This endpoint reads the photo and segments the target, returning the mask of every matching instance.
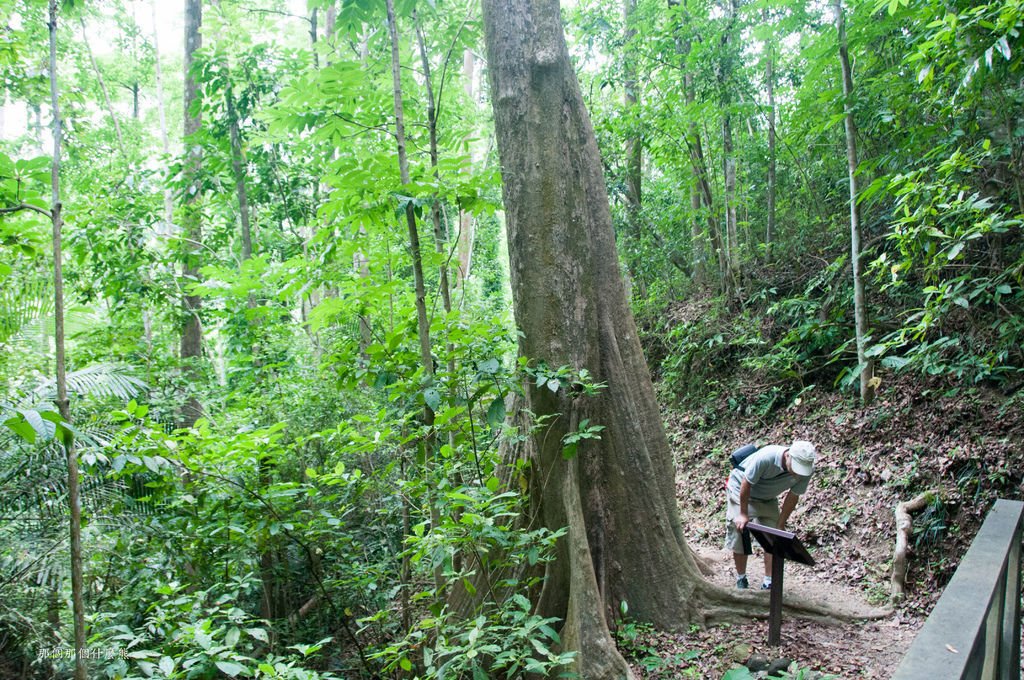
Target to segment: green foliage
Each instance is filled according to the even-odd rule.
[[[639,665],[652,678],[698,677],[699,667],[690,663],[700,658],[700,652],[694,650],[679,652],[663,657],[655,644],[655,629],[649,624],[633,620],[628,617],[628,604],[624,600],[620,605],[621,619],[616,622],[614,633],[617,648],[627,657]]]
[[[497,161],[489,139],[486,89],[468,97],[459,63],[465,50],[480,54],[481,27],[475,4],[397,3],[412,183],[401,186],[394,142],[389,47],[381,4],[310,2],[303,17],[282,15],[271,5],[222,2],[204,13],[204,47],[194,56],[203,128],[183,141],[180,60],[160,54],[164,111],[156,109],[156,47],[148,20],[124,4],[63,6],[58,38],[66,137],[62,173],[71,426],[53,408],[53,287],[46,140],[45,6],[4,0],[0,64],[11,111],[26,111],[23,130],[8,116],[0,158],[0,508],[14,519],[0,524],[0,633],[41,678],[61,674],[68,660],[37,657],[69,636],[64,444],[74,439],[82,467],[86,586],[93,646],[125,651],[90,663],[96,677],[455,678],[565,674],[573,658],[559,650],[559,621],[537,617],[528,604],[561,533],[524,523],[529,468],[509,466],[500,454],[541,425],[509,411],[524,383],[576,406],[605,387],[583,372],[516,359]],[[809,389],[855,383],[842,109],[832,20],[823,6],[744,4],[727,20],[716,4],[640,0],[626,17],[618,4],[583,0],[565,9],[571,47],[601,149],[622,264],[663,397],[685,401],[705,423],[736,412],[764,417]],[[1021,3],[878,0],[847,5],[850,48],[857,67],[853,110],[858,129],[872,346],[880,381],[902,369],[957,383],[990,383],[1017,390],[1024,365],[1024,251],[1022,245]],[[409,204],[420,221],[433,370],[421,364],[410,251],[400,213]],[[648,628],[622,615],[616,640],[651,676],[686,677],[692,657],[658,658]],[[463,213],[476,220],[471,275],[452,290],[453,311],[444,311],[439,288],[443,267],[454,281]],[[439,157],[433,169],[420,64],[412,60],[414,9],[432,69]],[[202,298],[203,357],[184,366],[178,357],[185,293]],[[558,443],[569,460],[604,430],[581,414]],[[739,191],[726,207],[722,168],[725,120],[731,123]],[[955,473],[963,494],[1006,472],[964,464]],[[174,430],[186,394],[199,397],[206,417],[187,430]],[[69,27],[81,14],[112,102],[109,111],[79,31]],[[767,64],[772,55],[777,153],[768,154]],[[721,271],[727,248],[738,256],[742,276],[727,300]],[[253,253],[243,258],[238,179],[246,189]],[[768,169],[776,165],[775,232],[768,243]],[[187,242],[177,222],[201,217],[202,244]],[[640,205],[631,196],[636,144],[643,149]],[[723,226],[727,206],[738,215],[736,243],[727,243]],[[921,541],[939,536],[946,522],[937,506]],[[456,592],[474,601],[467,617],[446,606]],[[195,281],[179,275],[186,258],[201,269]],[[193,189],[191,151],[203,157]],[[424,218],[440,210],[440,233]]]

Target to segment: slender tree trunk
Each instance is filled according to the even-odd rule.
[[[726,13],[728,20],[722,39],[723,55],[719,77],[722,107],[722,131],[725,211],[726,231],[726,266],[725,277],[727,298],[734,304],[738,299],[740,266],[739,261],[739,245],[736,206],[737,202],[736,187],[736,159],[734,153],[731,114],[732,99],[731,94],[731,82],[734,65],[732,51],[732,31],[735,25],[736,11],[735,0],[726,0]]]
[[[184,93],[184,139],[186,151],[186,169],[189,179],[189,186],[181,221],[185,238],[182,278],[185,285],[199,280],[199,257],[202,246],[202,220],[200,202],[200,189],[201,152],[193,137],[201,125],[201,114],[198,110],[193,114],[192,109],[199,98],[199,86],[191,72],[195,53],[201,46],[202,0],[186,0],[185,26]],[[184,322],[182,330],[180,352],[189,389],[180,414],[180,426],[191,427],[202,414],[202,407],[193,390],[199,382],[202,347],[202,331],[200,319],[201,297],[186,292],[183,297]]]
[[[235,107],[234,98],[230,81],[230,67],[228,67],[228,81],[225,92],[225,101],[227,114],[229,122],[229,138],[230,142],[233,172],[240,217],[242,262],[251,259],[253,251],[250,221],[250,211],[245,180],[245,169],[244,156],[237,112]]]
[[[777,164],[776,141],[776,110],[774,92],[775,75],[774,71],[775,45],[773,37],[769,37],[767,45],[767,56],[765,72],[768,106],[768,165],[767,188],[767,222],[765,240],[765,257],[769,263],[772,259],[772,251],[776,235],[776,174]],[[770,17],[766,10],[765,15],[766,23]]]
[[[325,32],[325,39],[328,39],[329,44],[333,44],[333,40],[336,27],[337,13],[337,7],[335,2],[331,2],[326,11]]]
[[[724,110],[722,122],[722,142],[723,146],[725,217],[726,222],[725,243],[727,267],[725,274],[727,283],[726,288],[730,298],[734,299],[737,293],[739,265],[739,249],[736,206],[736,160],[734,156],[731,116],[729,110]],[[725,103],[724,108],[729,105]]]
[[[682,56],[684,75],[684,96],[689,118],[687,133],[687,145],[690,154],[694,177],[689,189],[692,218],[691,222],[692,280],[699,285],[703,283],[706,277],[706,241],[700,220],[701,198],[701,191],[700,187],[702,158],[695,157],[701,149],[698,129],[694,114],[692,113],[695,100],[693,76],[693,70],[686,62],[692,48],[690,39],[681,40],[677,37],[677,50]],[[676,0],[669,0],[669,8],[679,5]],[[710,202],[707,209],[710,215],[711,209]]]
[[[640,212],[642,205],[642,170],[643,148],[642,136],[639,131],[639,127],[634,118],[634,128],[625,143],[626,165],[626,192],[627,215],[630,233],[635,237],[640,237]],[[636,8],[636,0],[622,0],[622,10],[625,29],[624,38],[625,51],[624,62],[623,105],[627,115],[634,116],[638,102],[637,90],[638,86],[635,61],[632,55],[633,48],[630,44],[637,32],[632,26],[632,16]]]
[[[856,173],[858,165],[856,141],[856,129],[853,113],[853,80],[849,61],[842,1],[834,0],[833,5],[836,17],[843,86],[848,169],[851,245],[851,260],[853,273],[855,329],[860,381],[860,397],[864,406],[872,402],[874,397],[873,362],[866,356],[867,318],[863,273],[859,206],[857,200],[858,190]]]
[[[433,375],[429,325],[426,311],[425,290],[420,243],[414,208],[411,201],[407,201],[405,211],[413,268],[421,362],[428,377]],[[391,42],[392,68],[396,137],[401,180],[403,187],[411,183],[407,156],[400,70],[399,43],[393,1],[387,0],[388,26]]]
[[[700,134],[695,115],[690,113],[686,143],[693,171],[693,181],[690,187],[690,201],[693,218],[691,224],[691,241],[693,252],[693,280],[700,284],[707,276],[707,246],[710,239],[712,248],[717,254],[720,264],[719,271],[725,270],[718,224],[715,218],[713,196],[707,174]],[[692,112],[695,101],[695,91],[693,69],[686,63],[692,49],[692,40],[688,37],[684,39],[677,36],[676,41],[677,50],[683,58],[684,95],[688,110]],[[707,235],[702,228],[700,219],[702,199],[707,213]],[[668,0],[668,6],[673,9],[679,5],[678,0]],[[684,18],[689,24],[690,16],[684,1]]]
[[[53,117],[53,155],[51,167],[51,209],[54,273],[55,329],[57,408],[62,418],[70,424],[71,418],[67,391],[61,237],[63,224],[60,185],[62,130],[58,93],[56,33],[58,18],[57,0],[49,0],[49,56],[51,104]],[[87,674],[85,651],[86,642],[81,532],[81,507],[79,491],[79,470],[73,438],[68,434],[63,441],[67,460],[71,571],[75,650],[74,680],[86,680]]]
[[[414,276],[415,296],[421,362],[425,376],[432,383],[434,374],[429,325],[426,310],[425,289],[418,229],[413,205],[410,199],[405,206],[405,210]],[[406,145],[400,67],[399,42],[393,0],[386,0],[389,33],[390,37],[396,137],[401,181],[403,186],[407,186],[410,182]],[[403,625],[407,631],[411,626],[411,605],[408,599],[408,593],[411,577],[411,570],[408,556],[403,556],[402,567],[402,602]],[[424,423],[431,434],[434,422],[434,410],[425,402],[424,409]],[[409,533],[408,501],[404,499],[403,514],[404,533]],[[433,455],[434,443],[432,433],[424,443],[429,456]]]
[[[317,70],[320,68],[319,57],[317,49],[318,35],[318,8],[313,7],[309,21],[310,27],[309,33],[310,39],[311,49],[313,56],[314,65]]]
[[[151,0],[151,10],[153,25],[153,40],[155,75],[157,95],[157,103],[162,150],[165,157],[170,157],[170,148],[165,103],[161,63],[161,55],[158,36],[159,32],[156,10],[156,0]],[[173,195],[171,189],[165,185],[163,197],[164,201],[164,235],[169,236],[173,230]]]
[[[417,41],[420,53],[425,88],[427,100],[427,117],[430,149],[429,150],[431,166],[435,182],[440,183],[440,176],[438,168],[439,157],[437,139],[437,110],[434,95],[430,65],[421,28],[417,17],[416,22]],[[441,222],[441,206],[439,198],[435,192],[431,210],[431,216],[434,230],[435,248],[436,253],[443,256],[445,252],[445,237]],[[443,306],[446,313],[450,313],[452,309],[448,272],[448,262],[442,258],[439,274],[439,283]]]
[[[91,48],[88,38],[88,31],[83,17],[79,18],[82,31],[82,39],[98,82],[108,114],[114,127],[115,133],[122,159],[127,163],[127,157],[125,149],[123,136],[117,116],[113,108],[106,84]]]
[[[473,248],[475,237],[475,220],[469,212],[460,210],[460,227],[457,242],[457,265],[455,287],[463,286],[471,271]],[[475,55],[470,49],[464,50],[463,65],[464,88],[468,98],[475,104],[476,100],[476,89],[475,85],[477,72]],[[471,146],[470,157],[474,165],[478,160],[476,153]]]
[[[422,69],[427,100],[427,115],[430,149],[430,160],[435,182],[440,183],[440,176],[438,168],[439,157],[437,141],[437,109],[434,95],[430,64],[418,16],[414,11],[418,46],[421,58]],[[448,272],[448,262],[445,256],[445,240],[441,222],[441,208],[439,196],[435,193],[431,211],[434,230],[435,252],[440,256],[439,283],[443,307],[447,315],[452,309]],[[446,343],[448,380],[451,386],[449,394],[454,404],[455,368],[454,347],[450,341]],[[444,585],[442,566],[438,565],[434,570],[435,587],[439,593]],[[432,526],[440,526],[441,517],[436,503],[430,502]],[[454,432],[449,429],[449,445],[454,446]]]

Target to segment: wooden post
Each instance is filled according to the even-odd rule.
[[[770,592],[769,627],[768,642],[769,646],[779,646],[781,634],[783,590],[784,569],[785,557],[781,554],[774,554],[772,561],[772,583]]]
[[[793,533],[749,522],[746,527],[766,552],[772,556],[772,585],[770,590],[768,646],[779,646],[781,637],[782,607],[784,580],[784,564],[786,559],[810,566],[814,565],[814,560]]]

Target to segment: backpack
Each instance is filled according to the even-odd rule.
[[[731,463],[733,468],[739,468],[746,459],[759,450],[759,447],[754,444],[747,444],[735,450],[729,457]]]

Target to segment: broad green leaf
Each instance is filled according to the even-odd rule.
[[[5,421],[4,424],[8,429],[25,440],[29,443],[35,443],[37,434],[36,431],[23,417],[15,416]]]
[[[491,428],[498,428],[503,423],[506,416],[505,400],[501,397],[497,397],[492,402],[487,413],[487,421]]]
[[[438,411],[441,403],[441,394],[434,388],[427,388],[423,393],[425,404],[433,411]]]
[[[228,661],[216,661],[215,664],[222,672],[231,677],[235,677],[244,671],[245,671],[245,667],[237,663]]]
[[[265,643],[269,643],[269,639],[268,634],[266,630],[261,628],[246,628],[245,632],[252,637]]]

